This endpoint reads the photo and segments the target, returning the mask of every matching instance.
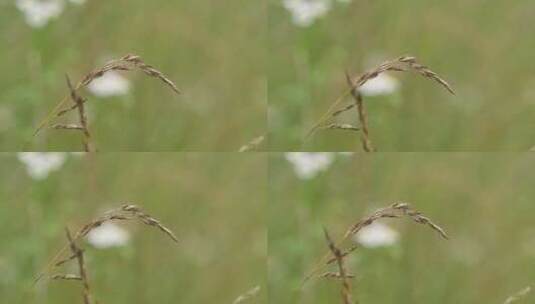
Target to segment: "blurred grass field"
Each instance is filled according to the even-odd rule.
[[[43,180],[32,180],[14,154],[0,154],[0,239],[0,298],[2,303],[82,303],[81,290],[77,283],[67,282],[39,283],[36,288],[31,288],[32,281],[45,265],[65,243],[64,228],[67,224],[73,232],[105,211],[116,207],[125,202],[135,202],[174,231],[180,240],[179,246],[155,229],[136,224],[123,225],[131,234],[130,243],[123,247],[99,250],[84,242],[87,253],[89,274],[95,297],[102,303],[228,303],[258,284],[262,289],[255,303],[267,303],[266,280],[266,156],[261,154],[245,155],[221,153],[170,154],[132,153],[124,154],[108,153],[91,156],[69,155],[63,166]]]
[[[465,1],[461,0],[439,1],[406,0],[402,1],[352,1],[346,5],[334,0],[332,9],[308,27],[299,27],[292,23],[291,15],[282,5],[280,0],[270,0],[268,36],[269,41],[268,76],[270,151],[304,150],[311,151],[361,151],[359,136],[345,131],[322,131],[301,148],[302,140],[308,130],[347,87],[344,73],[346,69],[357,75],[384,60],[408,54],[413,55],[449,81],[458,93],[453,97],[434,84],[418,76],[393,74],[401,81],[401,88],[392,95],[365,98],[369,114],[371,138],[380,151],[526,151],[535,145],[533,134],[535,111],[535,63],[532,59],[535,46],[532,17],[535,13],[535,3],[529,0],[507,1]],[[356,112],[342,116],[341,122],[357,124]]]
[[[527,286],[535,284],[535,229],[533,218],[535,211],[535,174],[532,169],[535,163],[535,156],[529,154],[413,153],[403,154],[381,153],[372,157],[358,154],[352,156],[338,155],[330,168],[311,179],[301,180],[297,178],[290,164],[279,154],[270,157],[268,241],[269,298],[271,303],[287,304],[341,303],[340,281],[310,280],[301,291],[300,285],[304,277],[328,250],[321,227],[326,227],[332,236],[339,239],[349,226],[377,209],[398,201],[408,202],[445,229],[452,239],[445,241],[428,228],[403,219],[381,221],[400,232],[400,241],[390,247],[374,248],[359,248],[347,261],[348,271],[358,277],[352,281],[355,297],[362,303],[387,304],[452,303],[503,303],[508,296]],[[535,295],[531,295],[519,303],[533,303]]]
[[[55,131],[47,131],[35,138],[31,137],[33,130],[45,116],[67,93],[64,74],[68,73],[73,81],[77,81],[88,72],[108,60],[130,53],[137,54],[169,76],[184,93],[178,97],[158,81],[136,73],[126,75],[132,82],[132,89],[127,96],[102,99],[87,93],[90,103],[90,122],[97,148],[101,151],[234,151],[253,138],[266,132],[266,85],[264,68],[267,9],[261,1],[232,0],[226,1],[210,1],[122,0],[110,2],[88,1],[83,5],[67,5],[64,12],[42,29],[34,29],[26,24],[22,13],[17,10],[13,1],[0,1],[0,68],[0,151],[34,150],[39,151],[77,151],[82,150],[79,135]]]

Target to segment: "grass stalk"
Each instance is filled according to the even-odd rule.
[[[421,64],[412,56],[403,56],[396,59],[387,61],[357,77],[353,77],[346,71],[346,80],[350,88],[340,96],[335,101],[307,133],[303,142],[304,145],[318,130],[325,130],[328,125],[333,123],[334,119],[341,114],[357,107],[360,134],[363,150],[367,152],[374,152],[376,150],[371,141],[367,114],[362,94],[359,90],[364,84],[373,79],[386,72],[413,72],[425,78],[435,82],[452,94],[456,94],[448,82],[426,66]],[[353,103],[339,107],[348,95],[352,95]]]
[[[444,239],[449,239],[447,234],[442,228],[420,212],[411,208],[409,204],[402,202],[396,202],[387,207],[379,209],[373,213],[349,226],[340,241],[336,242],[333,241],[324,230],[325,236],[328,242],[330,251],[326,253],[305,277],[302,283],[302,287],[308,281],[313,278],[334,278],[346,281],[349,277],[343,266],[344,259],[354,252],[358,249],[358,245],[350,245],[346,250],[341,249],[347,240],[361,231],[364,227],[368,226],[381,219],[389,219],[405,217],[418,224],[427,226],[438,234]],[[335,262],[338,266],[338,272],[333,274],[329,272],[325,272],[325,269]],[[346,291],[343,291],[344,303],[348,302],[347,301]],[[348,288],[345,282],[343,288]]]
[[[87,100],[80,95],[80,90],[90,85],[94,80],[99,78],[111,71],[118,71],[120,72],[137,70],[142,72],[149,77],[156,78],[162,82],[177,94],[182,94],[177,87],[167,76],[152,66],[145,63],[139,55],[128,54],[118,59],[113,60],[100,67],[88,72],[74,87],[67,76],[67,82],[69,90],[69,95],[65,96],[46,116],[38,125],[34,132],[33,136],[35,136],[43,129],[47,127],[54,129],[67,130],[78,130],[83,132],[84,136],[84,151],[91,151],[90,142],[90,135],[87,123],[87,116],[84,107]],[[78,109],[80,125],[65,125],[54,123],[55,120],[76,109]],[[67,104],[69,97],[73,101],[70,106]]]

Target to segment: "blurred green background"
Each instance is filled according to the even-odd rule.
[[[457,96],[451,96],[441,88],[419,76],[394,74],[401,82],[401,88],[393,95],[366,98],[370,121],[371,138],[380,151],[526,151],[535,145],[534,131],[535,103],[535,63],[532,59],[535,46],[532,18],[535,14],[535,2],[528,0],[506,1],[461,0],[439,1],[407,0],[351,1],[347,5],[337,1],[315,1],[331,4],[331,9],[307,28],[293,25],[290,12],[283,7],[281,0],[269,0],[269,54],[268,78],[270,145],[271,151],[304,150],[313,151],[361,151],[359,136],[345,131],[322,131],[302,148],[302,139],[307,131],[347,87],[344,73],[346,69],[357,75],[382,61],[409,54],[415,56],[450,82],[457,92]],[[340,118],[342,122],[357,124],[355,111]]]
[[[302,279],[328,250],[322,229],[325,225],[333,238],[339,239],[349,226],[377,209],[398,201],[408,202],[444,228],[452,239],[444,241],[434,231],[406,220],[381,221],[401,233],[399,243],[389,247],[358,249],[347,261],[349,271],[358,277],[352,281],[355,296],[362,304],[471,303],[503,303],[508,296],[535,282],[535,226],[533,220],[535,209],[535,174],[533,170],[535,155],[526,154],[414,153],[393,154],[381,153],[371,157],[355,153],[354,157],[338,154],[328,169],[307,180],[298,179],[289,164],[281,154],[270,157],[268,263],[270,302],[279,304],[290,303],[341,303],[340,282],[321,280],[310,281],[300,290]],[[534,303],[534,293],[519,303]]]
[[[3,71],[0,75],[0,150],[7,151],[33,150],[38,151],[78,151],[82,149],[79,135],[72,132],[47,131],[32,139],[32,131],[44,117],[67,93],[64,75],[68,73],[75,82],[89,71],[109,60],[130,53],[136,54],[165,73],[183,91],[183,95],[177,96],[160,82],[139,73],[127,73],[126,77],[132,81],[129,94],[121,97],[98,98],[86,92],[89,99],[90,127],[93,131],[97,149],[103,151],[234,151],[253,138],[266,132],[266,82],[264,68],[266,32],[266,5],[260,1],[237,0],[215,1],[120,0],[111,2],[89,1],[82,5],[67,4],[62,14],[41,29],[32,28],[25,23],[23,15],[11,0],[2,0],[0,4],[0,67]]]
[[[74,231],[109,209],[115,208],[124,202],[134,202],[175,232],[181,242],[178,246],[158,230],[133,223],[122,225],[132,234],[128,246],[102,250],[83,242],[86,252],[89,274],[96,298],[101,303],[230,303],[241,294],[258,285],[263,289],[254,303],[267,303],[266,280],[266,156],[262,154],[228,154],[224,153],[166,154],[137,153],[119,154],[109,153],[96,156],[68,155],[64,164],[45,179],[32,180],[15,154],[0,154],[0,232],[0,300],[4,303],[82,303],[80,285],[72,282],[51,282],[38,284],[35,289],[30,286],[34,277],[65,243],[64,228],[67,224]]]

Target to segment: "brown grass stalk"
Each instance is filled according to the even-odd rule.
[[[348,249],[341,253],[342,257],[344,258],[354,251],[358,248],[358,245],[353,245]],[[336,257],[333,257],[326,261],[327,266],[328,265],[331,264],[335,262],[336,262]]]
[[[353,302],[351,293],[351,289],[344,263],[344,257],[341,251],[334,243],[330,237],[327,230],[324,227],[324,234],[329,248],[331,252],[335,258],[338,266],[338,272],[336,277],[340,279],[342,283],[341,293],[344,304],[352,304]],[[321,277],[325,277],[329,278],[331,276],[325,276],[325,274]]]
[[[60,103],[56,105],[40,123],[34,132],[34,136],[38,134],[42,129],[48,126],[56,127],[54,129],[68,129],[53,124],[54,120],[78,108],[80,112],[83,111],[83,105],[87,100],[80,97],[80,90],[87,87],[92,82],[96,79],[101,77],[108,72],[113,71],[129,71],[138,70],[150,77],[155,78],[160,80],[177,94],[181,94],[180,90],[177,87],[166,75],[152,66],[145,63],[140,56],[129,54],[118,59],[110,61],[103,66],[95,69],[86,74],[74,87],[69,83],[69,95],[65,96]],[[66,106],[70,95],[73,104],[69,106]]]
[[[137,220],[146,225],[159,229],[176,243],[179,243],[178,239],[173,232],[158,220],[146,213],[138,206],[131,204],[125,204],[120,207],[112,210],[82,226],[76,233],[70,242],[61,249],[55,255],[38,275],[35,280],[34,284],[50,272],[52,268],[58,267],[74,259],[78,259],[78,254],[72,250],[72,244],[87,236],[92,230],[107,222],[116,221],[128,221]],[[70,247],[72,252],[69,256],[64,257],[66,250]]]
[[[83,144],[85,152],[90,152],[92,151],[90,142],[91,138],[90,132],[88,126],[84,103],[87,101],[79,95],[74,89],[71,82],[67,74],[66,79],[72,101],[77,106],[78,110],[79,126],[78,125],[79,130],[83,133]]]
[[[357,106],[361,132],[360,131],[363,148],[366,152],[375,151],[369,136],[368,117],[362,96],[359,90],[364,84],[373,79],[386,72],[414,72],[427,79],[434,81],[443,87],[452,94],[455,94],[454,90],[444,79],[427,67],[417,62],[416,58],[411,56],[403,56],[396,59],[385,62],[373,69],[368,71],[357,77],[353,77],[346,72],[346,79],[350,88],[338,98],[322,116],[316,124],[310,129],[305,138],[305,142],[319,130],[325,129],[323,127],[339,115]],[[348,105],[338,108],[348,94],[351,94],[354,100],[352,104]]]
[[[87,271],[85,263],[84,254],[83,250],[77,246],[76,242],[74,241],[68,228],[66,228],[66,234],[69,242],[69,246],[73,255],[75,255],[77,260],[78,264],[79,277],[83,284],[83,294],[84,304],[91,304],[91,292],[88,278],[87,277]]]
[[[385,208],[381,208],[370,215],[356,222],[348,228],[339,242],[334,244],[339,248],[351,237],[355,235],[365,227],[370,225],[378,220],[386,218],[397,218],[406,217],[410,219],[415,223],[427,226],[439,234],[443,239],[448,239],[446,232],[438,225],[418,211],[411,208],[409,204],[401,202],[397,202]],[[324,255],[303,280],[303,284],[312,278],[317,277],[317,274],[338,259],[331,251]],[[343,258],[344,258],[357,249],[357,246],[354,245],[341,254]]]
[[[362,130],[361,135],[361,140],[364,151],[369,152],[374,152],[375,150],[369,137],[368,120],[367,112],[364,105],[363,98],[360,92],[356,89],[352,89],[351,92],[355,102],[355,106],[357,107],[358,117]],[[351,77],[347,71],[346,73],[346,78],[348,85],[352,88],[356,85],[353,81]]]

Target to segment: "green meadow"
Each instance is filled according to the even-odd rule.
[[[328,250],[322,228],[326,228],[334,239],[340,239],[348,227],[378,209],[399,201],[406,202],[442,227],[449,234],[450,240],[443,240],[435,231],[406,219],[384,219],[380,221],[399,233],[398,241],[388,246],[373,248],[362,246],[345,259],[348,272],[357,276],[351,280],[354,299],[357,303],[392,304],[438,303],[442,304],[475,303],[503,303],[507,297],[528,286],[533,286],[535,275],[535,233],[533,222],[535,208],[534,171],[535,157],[528,154],[473,154],[419,153],[399,154],[385,153],[372,156],[356,155],[337,155],[332,165],[312,178],[304,180],[297,178],[291,165],[279,154],[270,157],[268,263],[270,303],[289,304],[342,303],[340,280],[313,279],[302,285],[305,276]],[[535,298],[532,294],[518,303],[532,303]],[[335,267],[327,270],[337,271]]]
[[[303,139],[306,133],[337,98],[347,89],[345,71],[358,75],[384,61],[411,54],[451,83],[457,94],[452,96],[434,83],[414,74],[391,74],[400,81],[400,88],[392,94],[364,98],[369,115],[370,137],[379,151],[526,151],[535,145],[533,136],[535,108],[534,77],[535,63],[532,59],[535,40],[532,33],[535,3],[529,0],[507,1],[460,0],[440,1],[407,0],[401,1],[352,1],[347,4],[331,0],[332,8],[308,27],[299,27],[292,22],[291,15],[278,0],[271,0],[269,8],[269,53],[268,62],[270,151],[362,151],[358,134],[339,130],[321,131],[303,145]],[[358,125],[356,112],[352,111],[341,116],[337,122]],[[345,103],[352,102],[351,98],[345,97]]]
[[[266,132],[266,81],[264,72],[266,45],[266,21],[267,11],[263,2],[242,0],[214,1],[119,0],[111,2],[89,1],[82,5],[67,4],[60,16],[52,20],[43,28],[33,28],[26,24],[23,15],[12,2],[0,1],[0,69],[0,151],[82,151],[80,135],[72,131],[46,130],[36,137],[32,137],[33,131],[54,106],[58,104],[68,92],[65,80],[66,73],[76,82],[93,69],[112,59],[131,53],[139,55],[148,63],[156,67],[176,83],[184,94],[177,96],[162,83],[137,72],[123,74],[130,82],[130,91],[125,95],[103,98],[95,96],[83,89],[82,94],[88,98],[89,123],[97,150],[102,151],[237,151],[243,144]],[[73,122],[77,115],[72,114],[60,122]]]
[[[178,245],[157,229],[134,222],[117,224],[129,233],[130,241],[122,246],[100,249],[84,239],[78,243],[85,249],[88,273],[94,299],[105,303],[231,303],[240,295],[256,286],[262,288],[254,303],[267,303],[266,278],[266,157],[261,155],[211,154],[164,154],[138,153],[120,154],[111,153],[92,156],[68,155],[63,165],[45,178],[37,180],[31,178],[15,154],[0,154],[0,226],[0,298],[3,303],[82,303],[81,284],[77,282],[46,280],[51,275],[59,273],[76,274],[75,261],[60,268],[56,268],[35,286],[31,283],[66,242],[64,229],[67,225],[73,233],[105,212],[127,203],[137,204],[175,233],[179,240]]]

